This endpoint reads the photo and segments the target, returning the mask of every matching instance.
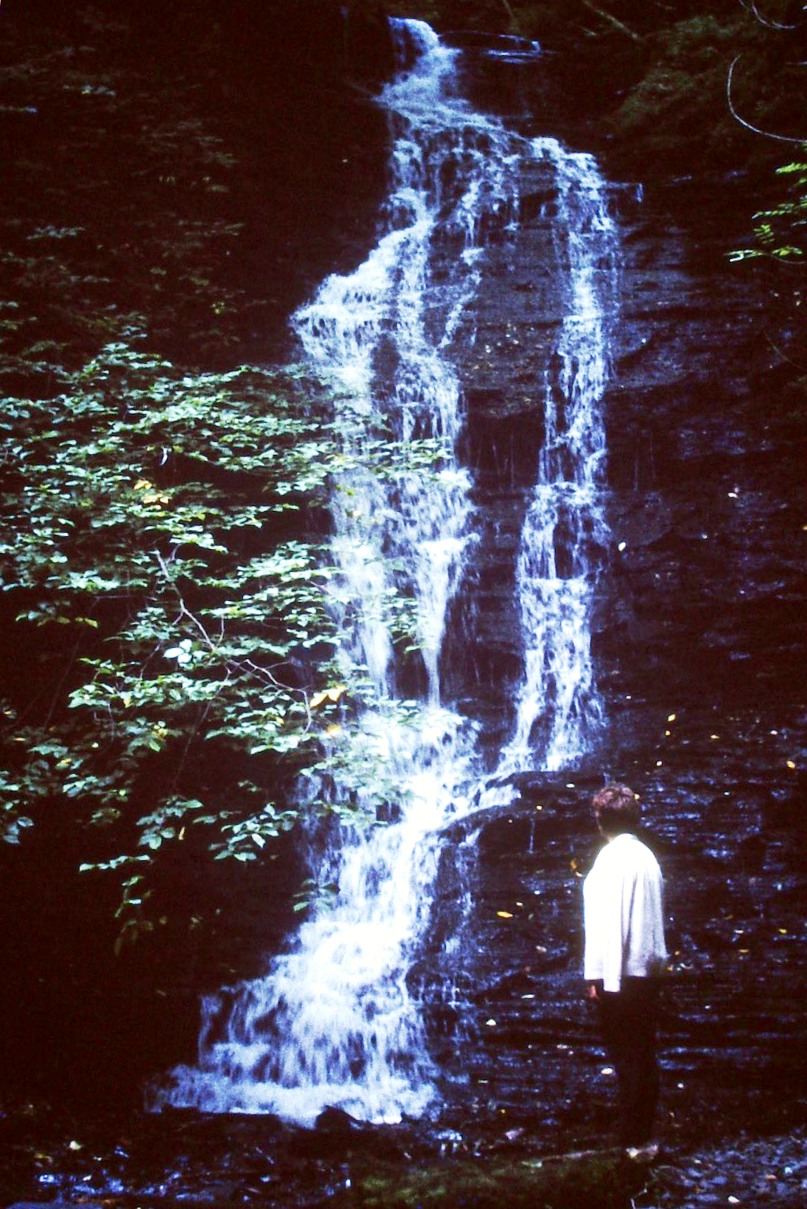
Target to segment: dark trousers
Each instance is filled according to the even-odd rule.
[[[659,1082],[657,1055],[657,1029],[659,1002],[659,980],[654,978],[626,978],[619,992],[599,992],[597,1002],[604,1046],[617,1075],[620,1116],[620,1143],[625,1146],[643,1146],[650,1140],[658,1100]]]

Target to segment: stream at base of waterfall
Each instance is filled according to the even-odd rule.
[[[327,825],[307,837],[313,879],[337,888],[326,905],[314,904],[285,952],[273,959],[264,977],[227,988],[204,1000],[197,1066],[172,1070],[149,1107],[184,1106],[211,1112],[274,1113],[292,1122],[311,1123],[326,1106],[338,1106],[361,1120],[387,1122],[424,1115],[439,1095],[420,1007],[406,979],[430,923],[430,902],[447,824],[469,813],[509,801],[507,779],[524,770],[570,768],[586,754],[603,725],[590,652],[590,614],[606,535],[603,502],[604,428],[599,409],[608,373],[609,330],[617,298],[618,234],[608,209],[606,187],[591,156],[569,152],[553,139],[523,137],[473,108],[461,95],[458,51],[444,45],[424,22],[394,21],[401,69],[379,97],[390,123],[390,183],[376,246],[354,273],[330,276],[292,320],[309,371],[330,387],[344,436],[346,472],[334,489],[332,557],[341,584],[333,603],[340,619],[342,665],[367,683],[366,702],[353,729],[366,769],[396,791],[392,821],[369,826]],[[449,610],[479,545],[470,473],[456,453],[463,424],[463,395],[453,356],[475,340],[473,309],[491,246],[507,249],[519,228],[525,172],[541,178],[543,219],[552,224],[553,274],[563,301],[551,355],[534,383],[535,408],[542,412],[544,435],[524,516],[514,580],[523,642],[523,673],[509,739],[493,763],[481,754],[480,724],[442,699],[441,664]],[[380,790],[368,771],[364,783],[335,774],[329,792],[371,810]],[[403,599],[414,609],[418,654],[398,655],[393,602]],[[380,431],[401,453],[382,474],[368,451]],[[429,458],[410,456],[427,445]]]

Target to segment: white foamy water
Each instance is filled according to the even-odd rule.
[[[517,567],[517,590],[525,648],[525,672],[517,705],[516,729],[499,762],[499,776],[528,767],[536,751],[543,752],[543,767],[552,771],[568,766],[584,754],[601,723],[601,704],[595,685],[591,653],[591,615],[596,581],[597,551],[604,544],[606,527],[600,490],[605,454],[605,434],[600,407],[608,375],[608,332],[616,297],[616,231],[608,210],[602,178],[591,156],[561,152],[556,143],[539,140],[534,145],[536,153],[554,159],[558,192],[557,237],[567,269],[567,303],[554,366],[547,368],[543,391],[545,434],[536,484],[523,527]]]
[[[456,57],[423,22],[395,22],[406,68],[382,93],[392,132],[389,192],[377,245],[353,273],[329,277],[293,320],[308,366],[334,389],[347,467],[334,491],[332,556],[339,571],[340,658],[346,672],[366,674],[371,687],[353,742],[364,759],[364,778],[335,767],[329,793],[335,803],[388,800],[395,821],[385,826],[331,828],[331,838],[311,836],[312,876],[338,887],[327,905],[313,908],[284,953],[274,958],[265,977],[231,987],[205,1000],[197,1066],[174,1070],[154,1103],[193,1106],[209,1111],[275,1112],[292,1121],[311,1122],[325,1106],[338,1106],[364,1120],[391,1121],[425,1112],[438,1094],[422,1019],[406,981],[429,924],[431,901],[446,823],[478,804],[481,786],[476,729],[442,700],[440,664],[449,607],[475,545],[469,475],[455,455],[463,420],[461,388],[447,351],[466,329],[485,266],[486,233],[517,223],[521,167],[525,161],[544,161],[556,180],[561,210],[558,254],[569,280],[556,368],[538,386],[536,403],[547,410],[547,442],[534,499],[528,510],[518,572],[526,671],[514,734],[498,771],[557,766],[579,754],[597,710],[587,632],[592,580],[587,563],[590,536],[602,523],[595,493],[604,443],[596,406],[604,384],[606,353],[599,262],[610,233],[594,162],[565,152],[552,140],[528,141],[471,108],[457,92]],[[420,655],[407,655],[410,682],[413,660],[420,662],[418,699],[399,707],[399,682],[404,676],[395,641],[395,606],[402,598],[413,601]],[[402,452],[389,470],[379,474],[377,441],[382,433]],[[406,452],[420,436],[434,441],[438,457],[423,467]],[[553,717],[535,742],[536,718]]]

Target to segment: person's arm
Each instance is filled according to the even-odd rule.
[[[597,909],[597,931],[599,938],[600,955],[597,970],[590,971],[590,980],[598,980],[600,984],[597,990],[611,993],[620,991],[625,970],[626,949],[629,941],[631,923],[630,918],[630,906],[633,896],[634,874],[630,866],[626,864],[624,852],[620,849],[609,850],[609,860],[605,869]]]
[[[596,1000],[602,991],[617,991],[621,988],[625,924],[623,908],[625,874],[618,852],[606,848],[600,854],[584,884],[584,922],[585,930],[584,975],[587,998]]]
[[[583,884],[583,908],[584,942],[583,973],[587,998],[596,999],[596,982],[602,977],[602,946],[599,928],[599,908],[600,888],[597,877],[598,872],[595,865]]]

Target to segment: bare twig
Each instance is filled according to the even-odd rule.
[[[212,707],[212,702],[208,701],[196,718],[187,736],[178,760],[173,770],[171,785],[174,792],[179,792],[179,784],[193,744],[203,725]]]
[[[764,17],[760,13],[754,0],[741,0],[742,7],[751,12],[757,21],[765,27],[782,31],[791,31],[797,29],[798,25],[790,24],[786,25]]]
[[[785,362],[793,366],[802,372],[807,372],[807,366],[795,360],[782,350],[775,342],[766,329],[763,333],[768,343],[775,353]]]
[[[275,687],[286,691],[299,692],[305,704],[309,727],[311,723],[311,715],[305,690],[292,688],[276,677],[271,670],[258,664],[250,658],[225,660],[226,678],[221,687],[229,681],[232,672],[241,673],[249,672]],[[165,560],[159,551],[153,551],[168,584],[175,594],[179,604],[179,618],[184,617],[196,627],[211,651],[215,652],[218,648],[203,624],[187,607],[180,591],[171,577]],[[222,618],[221,625],[220,642],[224,636],[224,623]]]
[[[69,674],[74,667],[80,646],[80,640],[77,640],[69,659],[55,687],[51,697],[51,701],[43,723],[43,730],[47,730],[50,726],[55,711],[60,700],[59,695],[62,688]]]
[[[582,0],[583,6],[611,25],[616,29],[637,43],[641,43],[643,40],[641,36],[610,13],[593,3],[592,0]]]
[[[211,650],[217,649],[215,643],[200,620],[187,608],[183,597],[176,584],[169,574],[168,568],[163,557],[159,551],[155,551],[155,556],[158,562],[167,582],[174,592],[179,602],[180,615],[186,618],[196,627]]]
[[[737,122],[747,129],[764,137],[792,144],[803,144],[807,141],[807,137],[795,137],[783,135],[778,133],[764,130],[748,122],[738,113],[733,101],[732,90],[733,76],[735,68],[742,55],[737,55],[730,65],[727,77],[726,90],[728,107],[731,114]]]
[[[517,19],[513,10],[508,0],[502,0],[502,4],[506,11],[514,28],[517,27]]]

